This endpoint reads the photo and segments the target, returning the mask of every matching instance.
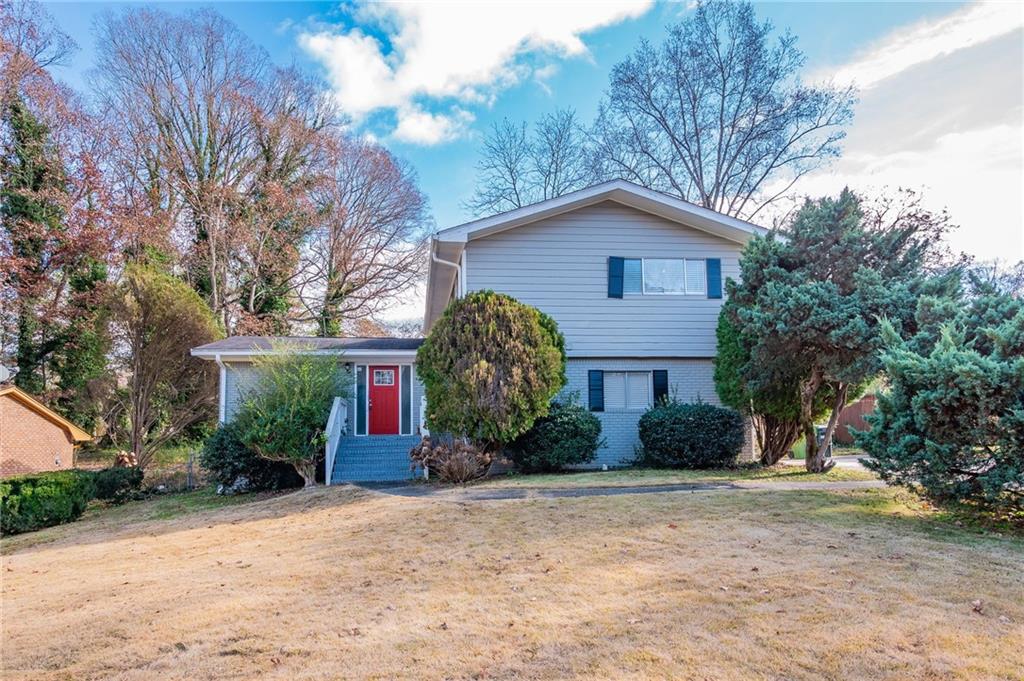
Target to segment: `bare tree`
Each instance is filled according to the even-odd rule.
[[[48,67],[63,64],[77,47],[73,39],[61,31],[40,3],[29,0],[0,0],[0,82],[4,86],[0,94],[0,109],[6,109],[10,98],[16,96],[25,85],[26,80],[40,78],[48,82],[51,78],[44,72]]]
[[[592,133],[602,176],[623,178],[726,214],[750,218],[783,195],[804,175],[839,153],[844,127],[851,119],[855,95],[852,88],[801,85],[797,75],[806,60],[788,31],[773,42],[771,22],[758,23],[751,4],[709,0],[701,3],[692,15],[669,29],[668,37],[658,48],[643,40],[633,54],[613,68],[609,92],[601,107]]]
[[[316,214],[311,192],[329,181],[331,130],[339,117],[332,99],[323,95],[313,82],[292,69],[277,72],[265,109],[254,107],[253,114],[257,162],[253,177],[238,201],[237,219],[247,226],[235,248],[238,268],[238,316],[234,331],[245,334],[287,334],[289,326],[294,293],[302,283],[303,272],[299,267],[302,243],[312,227]]]
[[[531,135],[526,123],[514,123],[506,119],[494,125],[485,140],[478,165],[478,182],[472,199],[466,203],[466,208],[478,215],[502,212],[561,195],[587,186],[593,179],[592,166],[587,139],[577,122],[575,112],[570,109],[562,109],[542,117],[535,123]]]
[[[586,138],[577,122],[574,109],[561,109],[542,117],[535,126],[534,140],[531,149],[531,161],[532,171],[541,192],[541,199],[553,198],[587,186],[592,180],[590,156]]]
[[[301,321],[315,322],[319,335],[339,335],[342,321],[375,316],[411,288],[423,277],[426,261],[427,201],[417,187],[414,171],[378,144],[351,137],[339,137],[331,162],[333,178],[313,194],[319,218],[308,251],[306,270],[310,276],[304,287],[302,298],[307,313]]]

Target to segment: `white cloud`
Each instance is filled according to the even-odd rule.
[[[880,82],[917,65],[978,45],[1021,28],[1024,24],[1024,5],[1017,2],[983,2],[970,5],[936,20],[928,20],[895,30],[842,67],[818,72],[812,80],[823,80],[830,76],[838,83],[851,83],[862,89],[872,88]]]
[[[356,27],[343,30],[326,29],[299,34],[300,46],[325,65],[337,99],[346,112],[358,120],[378,110],[394,110],[398,120],[395,134],[406,140],[427,144],[448,140],[466,125],[465,105],[492,103],[497,93],[538,71],[529,60],[539,54],[567,58],[587,55],[584,33],[644,14],[651,5],[651,0],[608,2],[580,4],[551,2],[542,6],[517,3],[406,3],[361,5],[351,12]],[[462,107],[447,113],[427,112],[427,106],[440,104],[444,109],[459,103]]]
[[[982,259],[1024,260],[1024,208],[1022,204],[1022,183],[1024,179],[1024,137],[1020,126],[997,125],[987,128],[939,135],[930,148],[890,153],[883,143],[878,150],[848,153],[832,169],[808,177],[799,184],[800,193],[811,196],[836,195],[845,185],[868,196],[900,187],[921,191],[924,205],[934,211],[948,209],[953,222],[959,226],[946,240],[956,252],[966,252]]]
[[[1024,260],[1024,54],[1020,51],[1021,21],[1018,8],[974,5],[930,22],[905,27],[837,71],[843,79],[855,79],[864,87],[842,156],[830,167],[802,179],[795,189],[805,196],[835,195],[846,185],[869,196],[900,187],[921,191],[923,204],[933,211],[948,209],[953,223],[960,227],[947,237],[948,246],[983,259]]]
[[[450,114],[434,114],[415,106],[403,107],[398,110],[398,123],[392,135],[396,140],[423,145],[432,145],[451,140],[461,135],[468,125],[474,120],[474,116],[469,112],[456,107]]]

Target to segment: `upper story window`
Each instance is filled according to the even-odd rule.
[[[702,259],[687,259],[651,258],[637,259],[625,258],[623,262],[623,292],[627,294],[668,295],[707,295],[706,261]]]

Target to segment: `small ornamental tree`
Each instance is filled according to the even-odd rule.
[[[882,359],[890,388],[878,396],[876,413],[868,417],[871,429],[857,434],[857,442],[873,458],[865,463],[890,483],[915,486],[933,500],[971,503],[990,511],[1024,517],[1024,300],[1009,295],[990,292],[967,301],[922,301],[917,314],[922,331],[907,340],[901,340],[890,325],[884,328],[888,345]]]
[[[128,432],[123,436],[141,468],[145,469],[152,461],[156,450],[197,423],[216,415],[218,372],[216,366],[190,354],[191,349],[218,339],[222,333],[214,316],[203,300],[184,281],[155,268],[134,264],[126,267],[112,303],[112,316],[115,344],[123,367],[129,375],[120,410],[126,416]]]
[[[921,208],[915,195],[906,193],[868,205],[847,189],[839,197],[805,201],[779,239],[773,234],[749,241],[740,260],[742,281],[728,283],[729,296],[736,304],[736,319],[741,337],[750,341],[750,356],[743,373],[746,389],[758,396],[770,395],[775,387],[780,366],[799,375],[799,423],[806,442],[806,468],[813,473],[827,469],[824,458],[843,407],[881,370],[879,320],[887,317],[902,334],[914,332],[914,311],[920,297],[943,283],[928,274],[949,218],[944,214],[936,215]],[[815,427],[822,401],[827,400],[829,417],[823,440],[819,445]]]
[[[279,344],[272,347],[274,352],[257,357],[254,366],[260,377],[260,383],[246,398],[235,422],[239,440],[266,460],[290,463],[303,479],[305,487],[315,486],[316,467],[323,456],[328,435],[325,430],[335,396],[348,394],[351,390],[351,376],[339,370],[339,357],[318,355],[302,351],[300,347]]]
[[[424,385],[429,408],[427,422],[431,430],[467,437],[486,451],[495,451],[528,430],[536,419],[547,414],[550,401],[565,384],[564,341],[553,320],[532,307],[492,291],[478,291],[452,302],[417,353],[417,371]]]

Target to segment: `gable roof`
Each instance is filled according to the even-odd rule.
[[[435,236],[437,241],[463,242],[500,232],[604,201],[613,201],[739,243],[745,243],[751,236],[767,234],[767,230],[751,223],[713,211],[675,197],[623,180],[611,180],[557,197],[439,231]]]
[[[757,225],[713,211],[672,196],[623,180],[613,180],[594,185],[571,193],[439,231],[434,236],[430,245],[431,259],[427,285],[424,331],[428,331],[433,323],[441,314],[449,302],[456,279],[455,270],[467,242],[488,236],[602,202],[612,201],[742,245],[754,236],[767,234],[768,230]]]
[[[207,359],[216,359],[220,356],[227,357],[251,356],[270,353],[275,345],[284,344],[295,347],[301,351],[322,354],[350,354],[354,355],[379,353],[414,352],[423,342],[423,338],[354,337],[266,336],[233,336],[191,349],[191,355]]]
[[[65,430],[73,442],[78,442],[92,440],[93,436],[55,412],[28,393],[13,385],[0,385],[0,397],[6,396],[11,398]]]

